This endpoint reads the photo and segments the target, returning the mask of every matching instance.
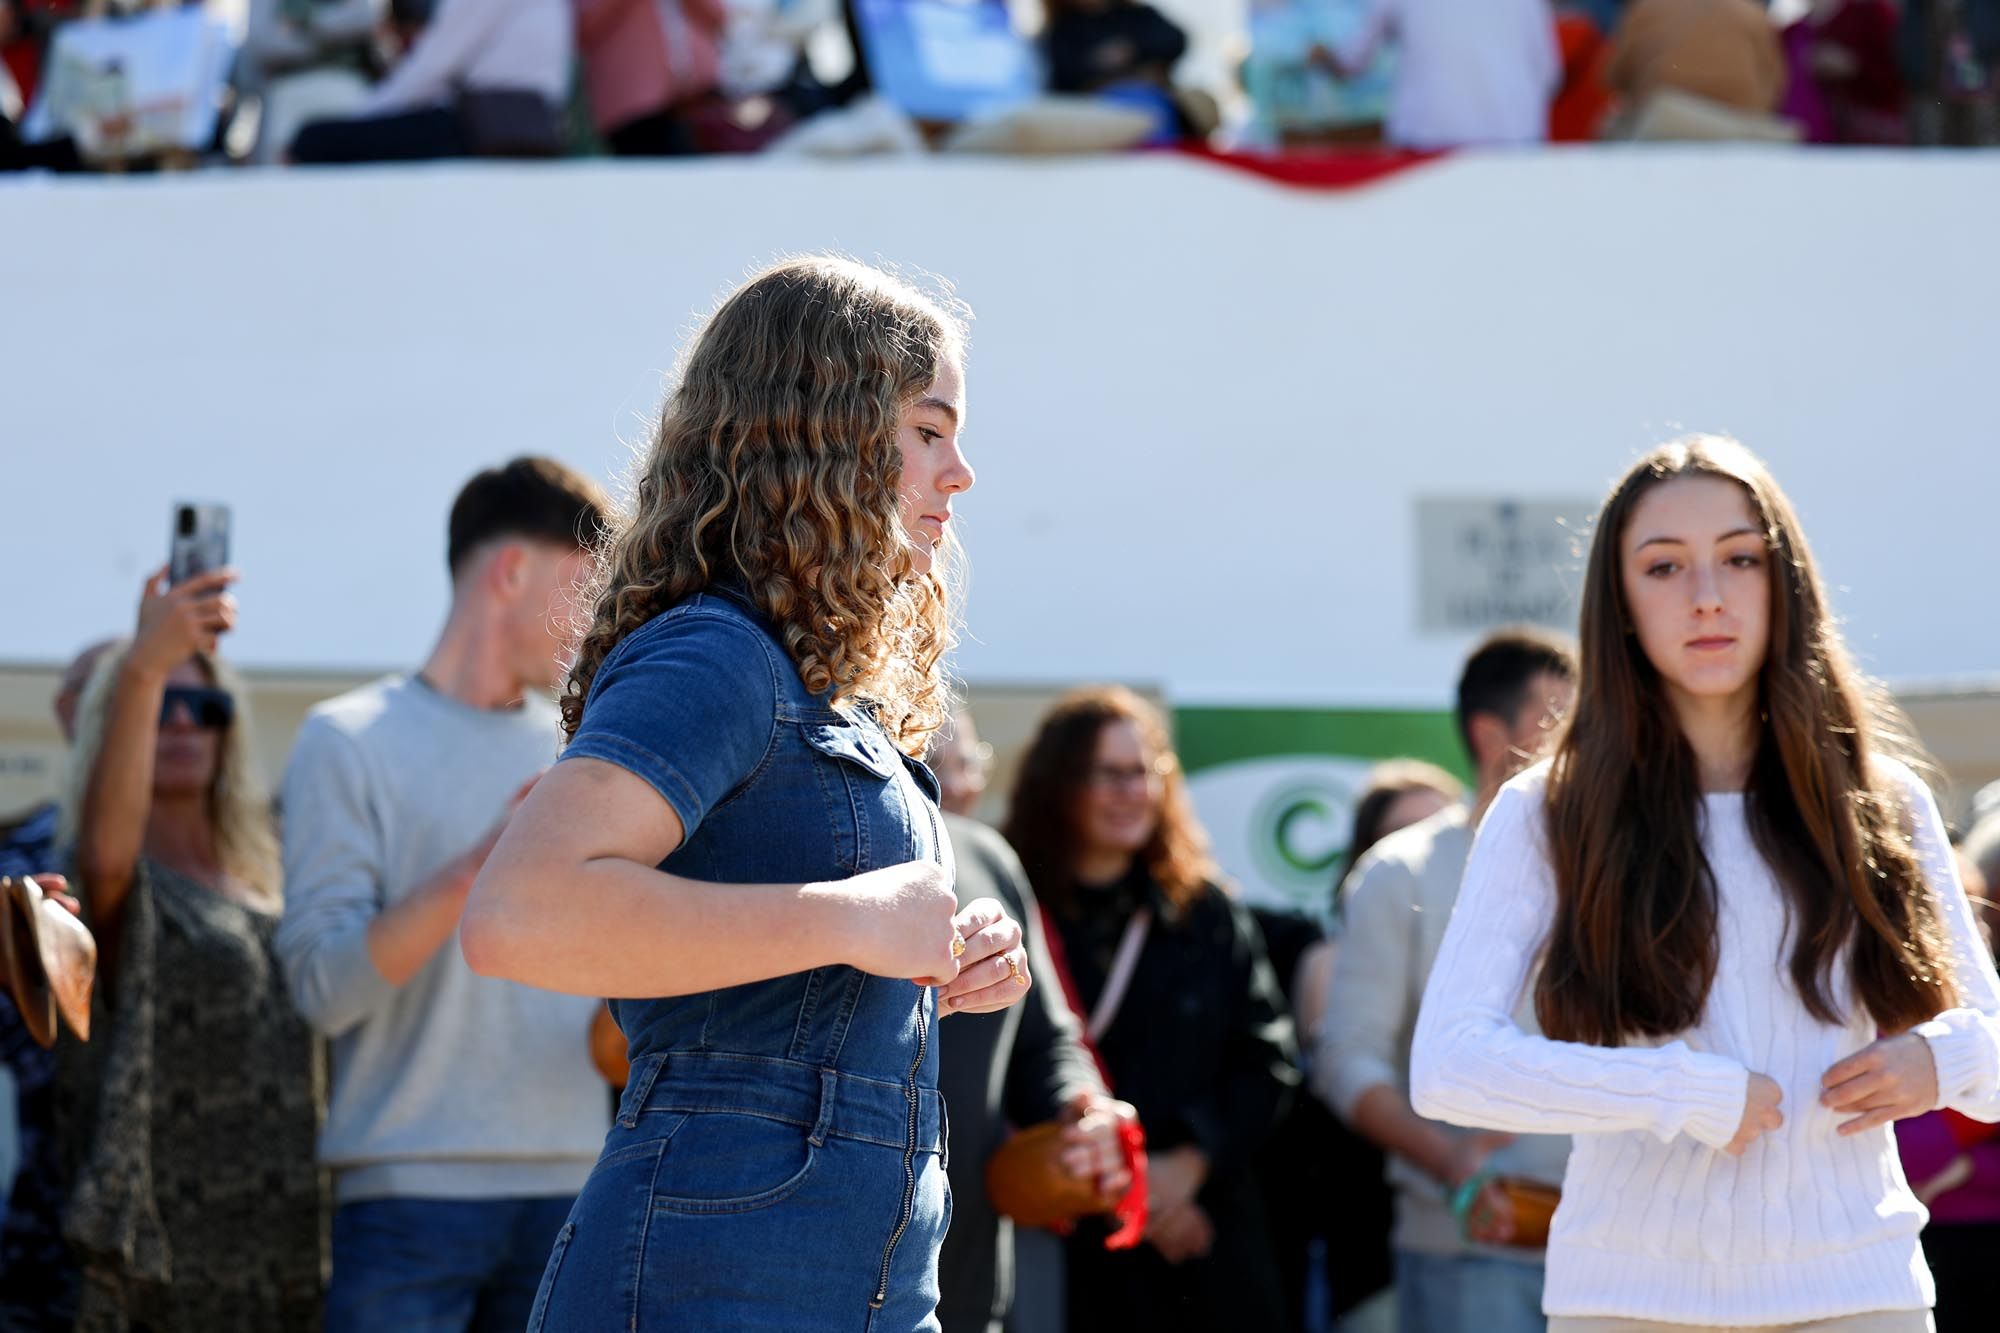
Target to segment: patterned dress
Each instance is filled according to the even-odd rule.
[[[326,1196],[314,1149],[325,1083],[319,1045],[291,1003],[270,944],[279,918],[225,898],[163,866],[143,860],[128,902],[113,991],[98,990],[91,1043],[64,1042],[61,1065],[62,1131],[77,1167],[63,1228],[83,1260],[80,1333],[143,1328],[153,1332],[317,1329],[326,1256]]]

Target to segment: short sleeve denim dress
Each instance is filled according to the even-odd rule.
[[[937,1091],[934,993],[911,982],[830,965],[777,979],[673,998],[613,1001],[632,1059],[630,1081],[601,1156],[554,1245],[529,1330],[868,1331],[936,1330],[937,1256],[949,1219],[944,1105]],[[588,757],[615,764],[648,782],[677,811],[687,837],[660,868],[699,881],[740,884],[823,881],[920,858],[949,862],[929,770],[904,756],[873,721],[810,692],[758,613],[733,595],[712,590],[684,600],[626,636],[600,666],[566,758]]]

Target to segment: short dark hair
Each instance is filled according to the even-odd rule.
[[[1523,703],[1529,682],[1543,672],[1562,680],[1573,680],[1578,672],[1575,653],[1569,639],[1556,633],[1529,626],[1510,626],[1489,633],[1466,659],[1457,688],[1456,721],[1465,750],[1476,759],[1471,736],[1471,720],[1478,714],[1498,715],[1512,725]]]
[[[449,517],[447,563],[454,577],[469,554],[489,541],[508,538],[535,540],[587,549],[596,545],[610,515],[609,497],[595,481],[564,464],[546,457],[523,456],[476,474],[462,488],[455,500]]]

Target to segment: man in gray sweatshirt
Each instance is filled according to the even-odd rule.
[[[1508,778],[1537,761],[1574,696],[1575,659],[1566,643],[1542,631],[1510,629],[1490,634],[1468,657],[1458,687],[1457,722],[1478,780],[1473,807],[1455,806],[1384,838],[1362,859],[1347,901],[1313,1079],[1317,1091],[1353,1129],[1389,1153],[1388,1176],[1396,1195],[1395,1278],[1400,1333],[1533,1333],[1546,1327],[1541,1311],[1543,1252],[1512,1245],[1510,1207],[1494,1187],[1477,1183],[1493,1175],[1511,1175],[1559,1186],[1570,1146],[1565,1137],[1483,1134],[1425,1121],[1409,1105],[1409,1056],[1420,1003],[1459,891],[1479,818]],[[1465,1223],[1453,1215],[1452,1199],[1468,1194]],[[1517,1017],[1532,1028],[1532,1008]]]
[[[523,1328],[554,1237],[593,1163],[610,1120],[607,1091],[590,1061],[588,1038],[599,1002],[474,975],[455,942],[465,895],[513,806],[556,754],[560,732],[551,692],[561,679],[573,598],[609,504],[598,485],[553,460],[523,458],[472,477],[453,504],[447,549],[454,596],[444,629],[420,672],[390,676],[314,708],[300,731],[280,790],[287,900],[276,943],[297,1007],[332,1043],[332,1092],[319,1155],[333,1175],[336,1198],[327,1333]]]

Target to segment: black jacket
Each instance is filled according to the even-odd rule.
[[[1197,1198],[1215,1226],[1215,1242],[1208,1258],[1171,1266],[1149,1245],[1113,1253],[1102,1249],[1103,1228],[1086,1222],[1069,1242],[1069,1316],[1072,1329],[1131,1328],[1164,1333],[1225,1327],[1282,1328],[1286,1319],[1280,1274],[1270,1247],[1255,1161],[1300,1083],[1292,1025],[1256,923],[1246,909],[1215,887],[1176,913],[1141,870],[1116,886],[1079,892],[1086,910],[1053,915],[1084,1012],[1096,1004],[1126,925],[1139,904],[1151,905],[1155,916],[1123,1002],[1098,1045],[1116,1095],[1134,1104],[1154,1153],[1192,1143],[1210,1161],[1208,1179]]]
[[[1272,1128],[1299,1081],[1294,1035],[1281,989],[1268,963],[1260,932],[1248,910],[1213,888],[1177,915],[1141,871],[1119,885],[1085,893],[1089,911],[1054,915],[1084,1012],[1096,1004],[1129,917],[1142,902],[1153,907],[1154,921],[1119,1012],[1097,1045],[1118,1096],[1137,1108],[1151,1152],[1192,1143],[1206,1154],[1212,1176],[1245,1164]]]
[[[1000,833],[973,820],[947,814],[944,824],[957,862],[957,894],[961,907],[980,897],[998,898],[1025,928],[1033,986],[1023,1002],[995,1014],[951,1015],[939,1021],[939,1077],[948,1115],[953,1218],[940,1256],[940,1323],[951,1333],[996,1333],[1013,1303],[1011,1225],[995,1213],[985,1193],[984,1163],[1005,1138],[1009,1123],[1022,1128],[1054,1118],[1077,1091],[1103,1089],[1093,1060],[1080,1041],[1080,1025],[1067,1006],[1041,933],[1036,903],[1017,858]]]

